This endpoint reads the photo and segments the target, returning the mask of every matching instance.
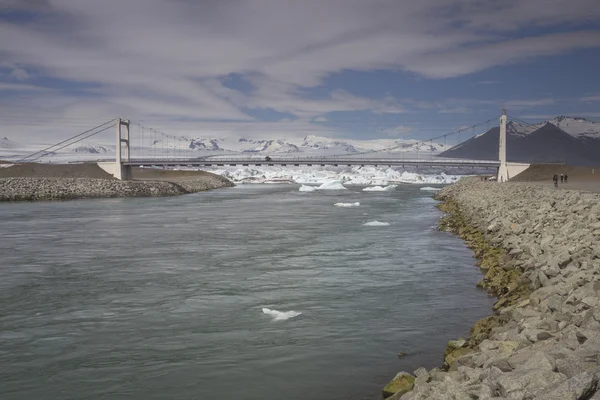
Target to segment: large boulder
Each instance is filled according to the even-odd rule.
[[[566,376],[560,373],[546,370],[530,370],[525,372],[519,371],[515,371],[503,374],[496,381],[496,387],[499,394],[504,397],[512,399],[529,399],[546,388],[557,385],[567,380]]]
[[[539,394],[534,397],[534,400],[586,400],[591,398],[594,394],[598,393],[600,378],[599,368],[592,371],[588,371],[574,376],[556,387]]]
[[[394,395],[400,396],[411,391],[414,387],[415,377],[410,374],[406,372],[400,372],[385,386],[382,392],[383,398],[386,399]]]

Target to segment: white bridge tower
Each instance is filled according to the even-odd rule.
[[[507,182],[509,178],[507,163],[507,156],[506,135],[506,131],[507,115],[506,109],[504,109],[500,120],[499,145],[499,157],[500,165],[498,171],[497,182]]]
[[[132,168],[128,165],[122,165],[123,158],[122,157],[122,144],[125,143],[125,161],[130,162],[130,121],[117,118],[116,123],[116,161],[114,167],[114,171],[113,175],[120,180],[127,180],[132,178]],[[125,138],[122,137],[122,126],[126,126],[125,134]]]

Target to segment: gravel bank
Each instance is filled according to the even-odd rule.
[[[451,213],[440,225],[462,236],[475,251],[485,276],[480,285],[499,298],[494,308],[495,314],[476,323],[469,338],[450,341],[445,356],[445,369],[417,370],[409,379],[404,372],[386,388],[397,393],[388,398],[396,400],[439,399],[479,399],[600,400],[600,243],[600,195],[531,185],[487,183],[474,180],[464,180],[441,191],[436,198],[445,201],[441,208]]]
[[[113,176],[101,169],[98,165],[93,163],[71,164],[53,164],[31,163],[24,163],[11,166],[7,168],[0,169],[0,178],[10,177],[52,178],[83,178],[106,179],[114,179]]]
[[[198,192],[213,189],[234,186],[229,180],[216,176],[206,176],[193,180],[188,180],[175,183],[166,181],[121,181],[109,179],[79,178],[0,178],[0,201],[64,200],[69,199],[95,198],[132,197],[165,196],[173,196]]]

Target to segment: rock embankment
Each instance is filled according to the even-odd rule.
[[[94,198],[133,197],[164,196],[173,196],[198,192],[213,189],[234,186],[231,182],[224,178],[216,176],[206,176],[197,179],[178,182],[160,181],[123,181],[107,179],[81,178],[23,178],[19,177],[7,178],[0,178],[0,201],[66,200],[71,199]]]
[[[470,180],[447,187],[437,197],[445,203],[441,208],[451,213],[440,225],[461,235],[475,251],[485,276],[480,285],[499,298],[494,308],[495,314],[478,322],[473,328],[469,338],[450,341],[446,352],[444,369],[417,369],[411,391],[402,390],[387,398],[396,400],[455,399],[479,399],[600,400],[600,242],[600,195],[596,194],[520,184],[483,183]]]

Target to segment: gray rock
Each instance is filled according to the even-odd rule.
[[[469,399],[490,400],[495,398],[552,400],[557,399],[600,400],[600,395],[593,392],[597,384],[596,369],[600,367],[600,194],[584,193],[518,184],[504,185],[465,181],[444,188],[440,193],[441,198],[450,199],[459,205],[465,221],[485,233],[489,244],[504,249],[500,259],[503,270],[521,272],[517,285],[529,285],[533,292],[521,302],[500,308],[497,317],[498,325],[470,340],[469,345],[476,343],[475,351],[458,358],[452,366],[457,369],[448,373],[432,370],[430,381],[415,387],[409,400],[432,399]]]
[[[597,369],[594,371],[587,371],[572,377],[555,388],[539,394],[534,397],[534,400],[584,400],[588,399],[597,392],[600,380],[600,376]]]
[[[517,371],[537,370],[542,371],[555,371],[555,363],[554,359],[547,354],[543,352],[536,352],[521,365],[517,367]]]
[[[433,368],[429,373],[430,376],[433,381],[441,382],[444,381],[445,377],[447,374],[447,373],[438,368]]]
[[[500,395],[506,397],[513,399],[520,399],[531,398],[537,393],[549,387],[557,385],[563,382],[567,379],[565,375],[551,371],[546,370],[542,371],[531,370],[524,372],[518,372],[514,371],[509,373],[504,374],[497,379],[497,389]]]

